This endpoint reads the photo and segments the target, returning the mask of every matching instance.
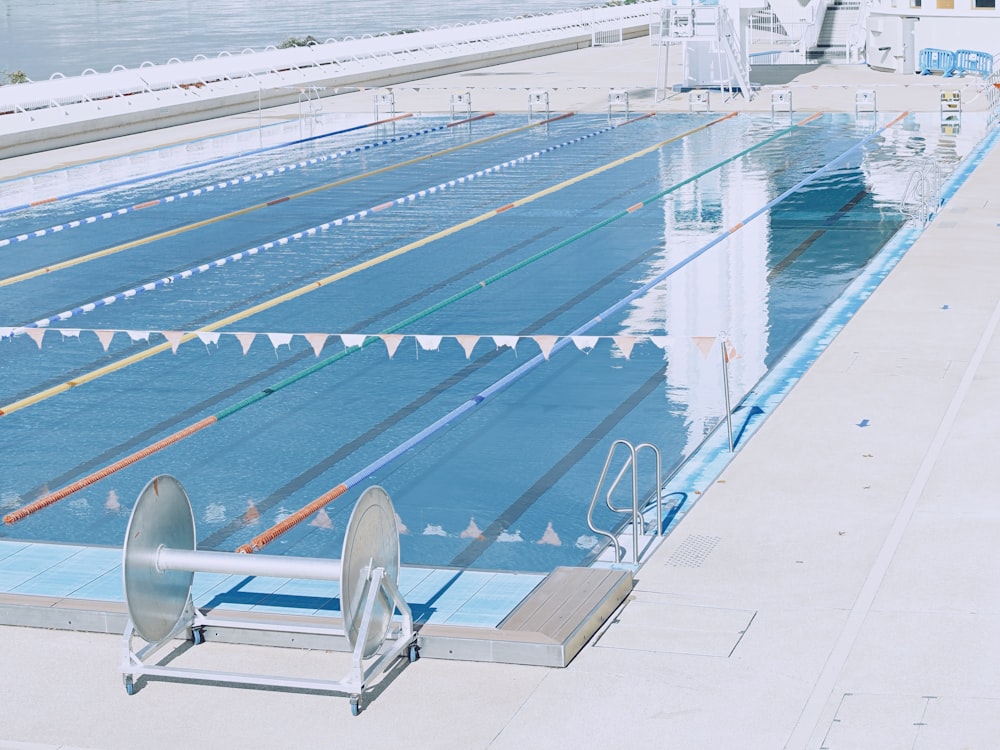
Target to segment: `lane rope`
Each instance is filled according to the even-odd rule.
[[[173,434],[56,491],[52,492],[5,516],[2,522],[11,525],[128,466],[205,428],[366,347],[380,340],[380,336],[369,336],[358,345],[354,345],[303,370]],[[605,221],[593,226],[516,264],[389,327],[380,335],[389,335],[513,273],[611,222]],[[717,168],[750,151],[794,129],[794,126],[720,163]],[[678,140],[714,124],[729,119],[730,115],[670,139]],[[679,183],[671,189],[676,190],[710,171],[709,169]],[[629,214],[620,211],[617,218]],[[191,332],[190,337],[197,336],[197,332]],[[660,193],[665,196],[669,189]]]
[[[151,180],[158,179],[187,171],[192,171],[222,163],[352,132],[411,117],[409,112],[400,115],[321,134],[259,148],[241,151],[232,154],[153,173],[141,175],[116,182],[98,185],[61,195],[35,200],[27,203],[0,209],[0,215],[28,209]],[[7,184],[21,180],[30,179],[59,172],[67,172],[84,167],[97,165],[123,158],[122,155],[83,163],[66,168],[0,181],[0,188]],[[158,153],[170,148],[226,137],[226,134],[187,141],[183,141],[159,148],[139,151],[127,154],[125,158],[150,153]],[[281,123],[263,127],[280,127]]]
[[[97,251],[45,266],[0,280],[0,287],[8,286],[125,251],[254,212],[266,208],[364,179],[387,173],[403,167],[410,166],[520,132],[525,130],[572,116],[572,112],[556,117],[522,126],[446,149],[307,189],[293,194],[229,212]]]
[[[206,195],[230,187],[240,185],[323,163],[384,146],[402,142],[446,129],[460,123],[448,123],[420,130],[314,157],[252,173],[241,175],[219,182],[208,184],[173,194],[152,198],[130,206],[120,207],[80,219],[76,219],[42,229],[34,230],[0,240],[0,248],[121,216],[141,210],[187,199]]]
[[[723,231],[709,242],[601,312],[596,316],[556,342],[547,356],[539,354],[495,382],[451,411],[328,491],[239,547],[236,551],[242,553],[254,553],[306,519],[326,505],[439,431],[461,418],[467,413],[533,370],[571,342],[573,336],[579,336],[610,317],[638,298],[646,294],[669,277],[694,261],[757,218],[833,168],[904,118],[908,113],[904,112],[900,115],[788,189],[728,229]]]
[[[397,205],[403,205],[511,167],[518,166],[546,154],[578,143],[607,132],[618,126],[609,126],[555,145],[435,185],[324,223],[181,271],[124,291],[62,311],[46,318],[5,330],[0,327],[0,339],[24,334],[27,329],[46,327],[135,296],[141,293],[151,291],[246,258],[309,236],[354,222]]]
[[[681,137],[675,136],[655,145],[544,189],[500,208],[489,211],[341,271],[218,320],[182,337],[177,344],[166,342],[8,404],[0,407],[0,416],[5,416],[42,401],[156,355],[197,337],[198,332],[213,331],[284,303],[400,256],[490,219],[513,207],[527,204],[651,152]],[[688,133],[693,133],[734,116],[735,112],[694,129]]]

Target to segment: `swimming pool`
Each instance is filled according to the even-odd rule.
[[[151,476],[165,471],[179,477],[194,502],[200,547],[233,549],[345,482],[352,486],[320,511],[264,547],[266,552],[337,557],[345,521],[359,492],[374,482],[388,489],[400,517],[404,564],[542,571],[592,560],[599,547],[584,517],[609,445],[618,437],[659,446],[667,472],[691,456],[724,415],[720,346],[728,346],[730,389],[735,404],[841,293],[903,222],[898,199],[918,148],[954,165],[967,148],[911,116],[752,222],[736,225],[801,179],[873,134],[873,123],[831,114],[792,126],[762,117],[707,115],[645,116],[610,126],[606,117],[577,115],[527,127],[523,117],[495,116],[452,127],[440,117],[407,118],[379,132],[366,128],[5,213],[0,251],[0,323],[20,334],[0,342],[1,510],[6,514],[194,424],[192,434],[0,530],[8,538],[120,545],[133,498]],[[729,236],[654,288],[563,345],[560,340],[731,229]],[[442,425],[408,450],[395,450],[435,423]],[[554,344],[553,354],[528,370],[518,370]],[[180,198],[187,190],[225,182],[227,186]],[[121,207],[121,215],[67,225]],[[113,181],[95,165],[92,183]],[[493,396],[492,385],[523,371]]]

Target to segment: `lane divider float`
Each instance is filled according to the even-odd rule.
[[[539,354],[495,382],[336,486],[277,523],[237,549],[240,553],[254,553],[295,526],[439,431],[448,426],[537,367],[571,342],[573,336],[581,335],[618,312],[635,300],[651,291],[666,279],[730,237],[734,233],[818,178],[829,171],[903,119],[908,113],[904,112],[750,214],[731,228],[724,231],[697,250],[662,272],[555,343],[548,358]]]
[[[338,361],[436,312],[502,279],[630,213],[625,210],[574,235],[423,310],[391,326],[376,336],[367,336],[359,344],[348,346],[342,351],[280,381],[210,416],[192,424],[79,480],[41,497],[4,517],[2,522],[11,525],[138,461],[171,445],[237,412]],[[656,194],[662,197],[791,131],[806,121],[783,130],[697,174],[684,180]],[[681,139],[732,117],[734,113],[667,140],[664,144]],[[196,337],[199,332],[190,332],[190,338]]]

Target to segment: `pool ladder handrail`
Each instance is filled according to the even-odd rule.
[[[922,226],[926,226],[935,216],[942,204],[943,173],[939,163],[933,159],[929,159],[919,166],[910,174],[899,203],[899,211],[909,219],[915,220]]]
[[[611,511],[619,513],[632,512],[633,564],[639,564],[639,532],[641,527],[645,536],[644,507],[640,507],[638,488],[637,459],[639,452],[644,449],[650,449],[655,456],[656,466],[655,500],[656,506],[656,536],[662,535],[662,486],[661,481],[662,471],[661,456],[657,447],[649,443],[644,443],[634,446],[627,440],[617,439],[611,445],[587,513],[587,524],[591,531],[608,538],[615,551],[615,562],[622,562],[623,554],[621,544],[615,534],[596,527],[593,520],[593,513],[613,459],[619,446],[624,446],[628,451],[627,458],[605,494],[605,503]],[[630,468],[631,470],[632,496],[632,508],[615,507],[611,500],[612,495]]]

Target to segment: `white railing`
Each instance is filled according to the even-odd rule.
[[[322,44],[284,49],[244,50],[244,54],[221,53],[213,59],[201,55],[186,63],[175,58],[165,65],[144,64],[131,70],[117,65],[110,73],[95,73],[69,78],[57,73],[50,79],[0,87],[0,115],[126,97],[135,105],[140,95],[161,96],[170,91],[192,98],[206,93],[206,87],[223,91],[238,89],[240,80],[253,79],[254,90],[262,83],[265,89],[303,84],[329,75],[370,71],[390,63],[422,61],[510,48],[513,44],[552,41],[578,35],[590,37],[595,26],[617,25],[619,29],[648,24],[652,2],[503,19],[489,22],[433,28],[416,32],[331,40]]]
[[[992,67],[992,73],[984,78],[983,83],[987,105],[987,110],[988,126],[991,127],[1000,123],[1000,53],[993,54]]]
[[[774,25],[759,17],[752,17],[749,32],[749,43],[751,47],[763,47],[767,50],[752,54],[754,62],[758,64],[806,64],[808,55],[807,35],[812,25],[807,22],[782,24],[775,19]]]
[[[856,18],[849,28],[847,34],[847,61],[853,63],[863,62],[866,58],[866,27],[872,4],[872,0],[860,0],[860,7]]]
[[[922,226],[928,224],[935,216],[942,203],[942,192],[944,177],[940,164],[936,161],[928,159],[925,163],[912,172],[904,189],[899,206],[901,213],[909,219],[913,220]]]
[[[718,26],[719,42],[727,59],[730,70],[730,80],[735,79],[746,101],[750,101],[753,97],[752,87],[749,76],[749,58],[743,46],[739,30],[732,20],[725,7],[720,6],[718,16]]]

